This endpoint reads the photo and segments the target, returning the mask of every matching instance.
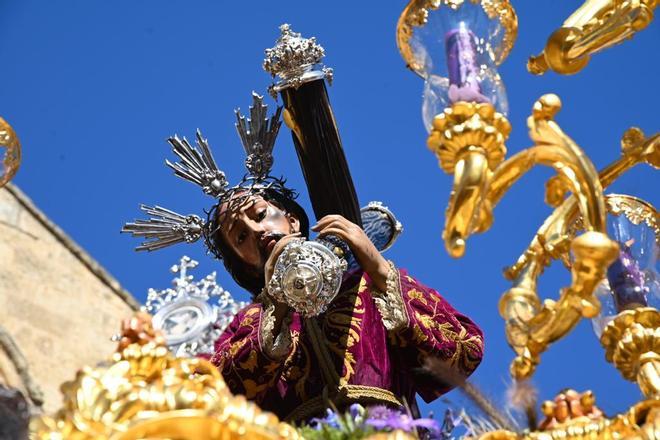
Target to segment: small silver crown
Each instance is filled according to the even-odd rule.
[[[266,49],[263,67],[273,77],[279,77],[280,81],[268,90],[272,94],[289,87],[296,88],[306,82],[322,78],[326,78],[330,84],[332,80],[332,69],[323,66],[319,66],[325,54],[323,47],[316,42],[316,38],[303,38],[300,33],[293,32],[288,24],[280,25],[281,34],[273,48]]]

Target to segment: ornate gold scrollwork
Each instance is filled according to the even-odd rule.
[[[504,143],[511,126],[491,105],[459,102],[436,117],[428,145],[436,153],[442,169],[454,175],[454,186],[450,198],[443,235],[447,249],[452,256],[459,257],[463,254],[465,241],[471,233],[486,231],[491,225],[493,208],[516,181],[536,165],[551,166],[559,174],[546,185],[546,201],[558,209],[542,227],[534,242],[515,266],[505,274],[514,281],[513,287],[504,294],[500,302],[500,312],[505,319],[507,338],[517,355],[511,367],[512,376],[521,379],[531,375],[539,361],[540,354],[553,342],[567,334],[582,317],[593,318],[599,311],[599,302],[593,295],[594,289],[604,276],[605,270],[618,254],[618,245],[606,236],[606,211],[602,189],[595,167],[584,153],[561,129],[553,119],[562,105],[557,95],[544,95],[534,105],[528,124],[530,136],[535,145],[505,160],[506,149]],[[571,266],[572,284],[563,290],[558,300],[541,302],[536,292],[537,279],[550,261],[566,254],[571,249],[576,259]],[[555,223],[566,224],[562,217],[579,214],[584,218],[586,233],[576,238],[568,235],[565,228],[556,228]],[[566,191],[571,191],[570,204],[564,200]],[[633,135],[632,143],[640,140]]]
[[[132,344],[115,354],[110,365],[93,368],[87,367],[77,373],[76,380],[63,384],[64,406],[54,417],[43,416],[33,420],[31,426],[31,439],[79,439],[135,440],[149,438],[196,439],[234,439],[243,438],[258,439],[301,438],[293,426],[280,422],[275,415],[263,411],[242,396],[232,396],[216,367],[206,360],[174,358],[165,347],[151,342],[144,345]]]
[[[536,291],[537,279],[552,260],[561,259],[572,269],[574,263],[567,262],[571,241],[575,235],[575,224],[580,214],[577,197],[571,196],[564,199],[551,215],[542,224],[529,246],[519,258],[517,262],[505,271],[505,277],[513,281],[513,287],[503,295],[500,301],[500,311],[506,320],[506,332],[509,343],[518,355],[512,367],[514,377],[526,377],[531,374],[539,359],[538,355],[554,340],[551,336],[558,333],[549,331],[548,327],[542,324],[543,319],[538,317],[550,317],[554,314],[541,313],[540,300]],[[639,128],[630,128],[624,135],[621,142],[622,154],[620,158],[601,171],[598,178],[603,188],[608,186],[634,166],[640,163],[645,163],[656,168],[660,167],[660,133],[647,138]],[[608,206],[611,211],[632,208],[630,199],[625,206],[620,198],[607,197]],[[560,304],[547,300],[543,307],[555,311]],[[579,316],[571,314],[570,328],[565,328],[566,332],[577,323]],[[639,210],[639,205],[635,204],[635,209]]]
[[[584,68],[588,63],[591,55],[595,53],[631,38],[638,32],[647,27],[653,19],[654,10],[657,5],[657,0],[588,0],[579,8],[550,36],[542,53],[529,59],[527,67],[530,73],[540,75],[550,69],[560,74],[573,74]]]

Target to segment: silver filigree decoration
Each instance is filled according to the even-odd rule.
[[[149,289],[144,310],[154,315],[153,321],[154,327],[164,332],[167,343],[171,351],[180,357],[193,357],[202,354],[212,354],[214,350],[214,343],[231,322],[238,311],[245,307],[248,303],[235,301],[231,294],[216,283],[216,273],[213,272],[197,282],[187,271],[196,267],[198,262],[183,255],[178,265],[172,266],[171,271],[178,275],[173,281],[173,287],[162,290]]]
[[[213,157],[207,140],[202,137],[201,132],[197,129],[196,136],[196,146],[191,145],[186,138],[180,139],[175,135],[167,140],[171,145],[174,153],[180,158],[180,162],[173,163],[166,159],[166,164],[174,170],[175,175],[185,180],[187,180],[201,187],[204,193],[218,199],[225,193],[228,183],[224,172],[219,170]]]
[[[248,118],[240,114],[240,110],[235,110],[237,121],[235,125],[246,153],[246,158],[245,165],[249,174],[259,180],[264,179],[269,174],[273,164],[273,149],[281,124],[280,118],[282,107],[278,107],[275,113],[272,117],[268,118],[267,113],[268,106],[262,102],[264,97],[252,92],[253,103],[249,108],[250,117]]]
[[[263,67],[273,77],[279,77],[280,81],[269,89],[269,93],[276,98],[278,92],[289,87],[297,88],[308,81],[324,78],[331,84],[333,76],[333,70],[320,64],[325,54],[324,48],[316,42],[316,38],[303,38],[300,33],[293,32],[288,24],[284,24],[279,27],[281,34],[274,47],[265,50],[265,56]]]
[[[280,302],[284,302],[305,317],[316,316],[324,312],[340,290],[343,275],[347,268],[346,260],[338,257],[324,245],[315,241],[306,241],[302,239],[293,240],[286,246],[276,262],[274,271],[268,286],[268,291],[272,298]]]
[[[135,249],[138,251],[153,251],[178,243],[190,243],[195,242],[201,238],[204,228],[205,223],[198,215],[189,215],[185,216],[159,206],[153,206],[141,205],[140,209],[152,217],[147,220],[137,220],[134,222],[125,224],[121,232],[131,233],[134,237],[143,237],[147,239]]]

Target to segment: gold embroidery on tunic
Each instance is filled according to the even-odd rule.
[[[365,308],[361,297],[354,291],[344,293],[335,304],[337,304],[327,314],[323,323],[323,337],[327,343],[329,350],[338,358],[342,360],[343,367],[340,376],[340,384],[346,384],[354,374],[356,361],[354,355],[349,349],[354,346],[359,342],[362,329],[363,316],[365,312]],[[363,287],[366,289],[366,282]],[[358,289],[362,288],[362,284]]]

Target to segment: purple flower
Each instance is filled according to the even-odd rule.
[[[407,432],[411,432],[418,428],[429,430],[432,433],[437,433],[440,429],[436,421],[432,419],[414,419],[408,415],[398,410],[388,408],[384,406],[376,406],[369,409],[366,424],[378,430],[402,430]]]
[[[338,419],[337,414],[330,409],[326,409],[326,416],[323,418],[314,418],[310,420],[309,425],[313,428],[317,430],[322,430],[324,425],[333,428],[341,428]]]
[[[355,404],[350,405],[349,409],[349,413],[352,419],[356,420],[357,419],[363,415],[364,409],[360,404],[355,403]]]

